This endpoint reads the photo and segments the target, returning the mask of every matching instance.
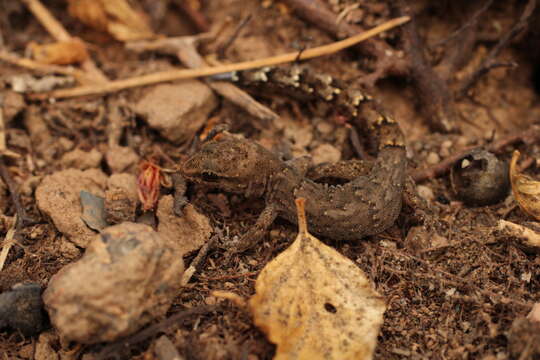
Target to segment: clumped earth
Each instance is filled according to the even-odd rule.
[[[197,34],[208,24],[222,30],[199,48],[199,53],[224,62],[245,61],[322,45],[404,14],[413,14],[415,21],[349,50],[305,62],[310,69],[365,88],[399,122],[406,136],[409,167],[417,196],[406,202],[396,223],[385,232],[355,242],[322,240],[359,265],[386,300],[387,308],[374,356],[378,359],[540,359],[539,323],[526,318],[540,298],[540,257],[534,248],[523,247],[497,225],[501,219],[524,225],[534,220],[517,206],[510,192],[497,190],[489,206],[466,197],[478,195],[459,187],[474,188],[492,180],[508,186],[505,170],[515,148],[521,151],[521,170],[537,179],[540,172],[540,70],[538,62],[540,10],[535,1],[436,2],[420,0],[398,1],[370,1],[326,0],[320,20],[313,18],[313,10],[298,7],[308,1],[223,0],[219,1],[187,1],[195,10],[187,13],[181,1],[165,1],[168,11],[150,1],[139,1],[156,33],[172,37]],[[241,196],[188,184],[188,201],[181,221],[173,212],[172,195],[183,190],[170,174],[197,148],[207,133],[223,125],[288,158],[312,154],[314,164],[352,159],[357,151],[369,153],[372,145],[360,128],[356,142],[349,141],[351,131],[342,116],[319,102],[305,101],[258,86],[249,93],[280,117],[258,118],[218,94],[200,80],[140,87],[110,94],[53,101],[38,101],[13,90],[22,83],[29,85],[31,71],[0,60],[0,95],[8,149],[21,155],[0,157],[0,238],[14,239],[0,274],[0,293],[13,292],[17,283],[33,284],[31,289],[46,289],[54,278],[64,276],[76,260],[93,258],[85,249],[97,237],[95,213],[104,206],[109,224],[133,219],[155,228],[169,252],[183,254],[185,287],[167,299],[168,313],[161,306],[142,328],[128,337],[102,343],[87,339],[84,345],[63,340],[48,320],[32,336],[7,326],[0,331],[0,359],[95,359],[102,358],[165,359],[172,345],[185,359],[271,359],[275,350],[253,323],[247,310],[213,294],[215,290],[229,291],[246,299],[254,294],[254,282],[263,267],[292,243],[298,230],[292,224],[279,219],[253,249],[231,256],[228,252],[253,225],[264,205],[263,199],[246,200]],[[48,1],[43,4],[74,35],[91,44],[90,53],[98,67],[111,79],[146,74],[179,66],[175,53],[133,51],[68,16],[65,2]],[[0,48],[21,55],[30,42],[51,43],[51,37],[22,2],[0,1]],[[137,202],[135,178],[145,160],[162,167],[164,175],[158,207],[145,213]],[[469,152],[477,146],[496,154],[496,173],[477,177],[478,166],[463,166],[463,161],[482,167],[482,158]],[[81,204],[78,197],[82,190],[105,198],[104,203]],[[82,213],[84,207],[94,207],[84,219],[72,215]],[[175,233],[186,239],[182,247],[174,244]],[[203,243],[208,250],[206,257],[196,256]],[[18,226],[13,227],[14,215],[19,214]],[[154,248],[146,252],[159,259]],[[174,94],[183,94],[176,104]]]

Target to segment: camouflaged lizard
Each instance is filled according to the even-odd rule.
[[[382,232],[393,224],[401,210],[403,189],[406,177],[406,154],[403,134],[398,124],[391,118],[379,112],[370,97],[358,90],[346,90],[329,77],[313,76],[301,69],[289,77],[280,69],[272,69],[250,76],[256,77],[253,81],[265,81],[284,90],[298,92],[312,98],[321,98],[332,103],[341,112],[362,120],[379,139],[377,159],[367,166],[358,161],[342,162],[337,164],[354,176],[348,176],[350,181],[342,185],[331,185],[320,183],[306,177],[307,166],[304,160],[283,161],[276,155],[253,141],[225,132],[221,133],[203,144],[202,148],[183,164],[181,172],[186,179],[228,192],[242,194],[247,197],[265,197],[266,206],[253,228],[244,236],[239,250],[245,249],[261,238],[278,215],[296,224],[295,198],[306,197],[306,213],[311,233],[337,240],[354,240]]]

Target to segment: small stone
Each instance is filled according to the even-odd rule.
[[[22,95],[14,91],[3,91],[2,95],[0,98],[0,106],[2,109],[5,122],[7,124],[27,106]]]
[[[341,152],[336,148],[330,144],[324,143],[315,148],[312,152],[312,164],[317,165],[324,163],[333,163],[338,162],[341,158]]]
[[[427,163],[431,165],[435,165],[439,163],[440,161],[440,157],[437,153],[433,152],[430,152],[427,157],[426,160]]]
[[[416,190],[417,188],[418,195],[424,199],[425,201],[429,202],[433,201],[435,197],[433,191],[430,187],[423,185],[417,185]]]
[[[112,146],[107,152],[105,156],[107,164],[113,173],[127,172],[128,171],[135,170],[136,166],[139,161],[139,157],[133,149],[129,147],[117,146]]]
[[[76,149],[64,154],[60,161],[64,168],[76,168],[82,170],[93,168],[97,168],[100,166],[103,156],[97,149],[93,148],[91,151],[87,152],[80,149]]]
[[[81,218],[82,214],[82,209],[80,199],[80,192],[83,190],[98,196],[104,197],[104,190],[107,179],[106,175],[97,169],[91,169],[83,171],[74,169],[68,169],[46,176],[36,190],[36,195],[37,205],[40,210],[51,218],[54,224],[59,231],[67,236],[69,240],[81,247],[85,248],[91,240],[95,236],[95,232],[88,228]]]
[[[137,184],[137,180],[134,175],[126,173],[121,173],[119,174],[113,174],[108,180],[108,188],[105,194],[105,203],[106,221],[110,224],[115,224],[127,221],[134,221],[135,219],[138,202]]]
[[[8,327],[13,330],[19,331],[27,336],[31,336],[40,332],[44,327],[45,319],[43,309],[43,304],[41,298],[41,288],[39,284],[30,283],[16,285],[9,291],[3,292],[0,296],[0,328]]]
[[[189,80],[171,84],[166,84],[156,85],[145,94],[135,106],[135,111],[139,114],[144,117],[150,126],[160,132],[163,137],[174,143],[181,143],[191,139],[196,132],[203,126],[209,115],[217,105],[217,99],[209,87],[200,81],[196,80]]]
[[[52,277],[43,295],[43,300],[53,325],[63,340],[91,344],[102,342],[110,342],[133,333],[152,320],[165,314],[180,289],[180,279],[184,270],[184,266],[181,254],[169,247],[159,235],[146,225],[125,222],[105,229],[91,241],[81,259],[64,267]]]
[[[330,123],[326,121],[320,121],[317,125],[317,129],[321,134],[326,135],[330,134],[334,129],[334,126]]]
[[[212,231],[208,218],[196,210],[191,204],[187,204],[182,210],[183,216],[179,217],[174,214],[173,207],[174,198],[170,195],[162,197],[158,203],[157,216],[159,221],[158,232],[167,244],[172,247],[175,247],[178,252],[182,254],[186,254],[199,248],[208,241]]]

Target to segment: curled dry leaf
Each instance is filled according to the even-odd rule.
[[[127,41],[147,39],[155,36],[144,13],[135,10],[127,0],[68,0],[69,4],[68,10],[71,15],[85,24],[98,30],[107,32],[116,39],[120,41]]]
[[[77,38],[73,38],[66,41],[61,41],[54,43],[41,45],[34,42],[31,42],[28,46],[34,60],[46,64],[67,65],[81,63],[85,61],[88,57],[86,46],[83,41]]]
[[[513,195],[521,209],[528,214],[538,220],[540,220],[540,181],[536,181],[524,174],[520,174],[517,169],[517,162],[520,156],[520,151],[514,151],[510,166],[510,177]]]
[[[149,161],[144,161],[140,166],[140,173],[137,180],[138,186],[138,195],[143,207],[144,211],[154,208],[157,203],[161,182],[161,169],[153,163]]]
[[[249,306],[256,325],[264,331],[270,341],[277,344],[276,359],[371,359],[385,310],[384,300],[372,287],[364,273],[350,260],[308,233],[304,210],[304,199],[297,199],[299,234],[292,245],[267,265],[263,269],[256,282],[256,294],[249,300]]]

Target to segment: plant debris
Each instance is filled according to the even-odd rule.
[[[371,359],[375,346],[385,307],[384,299],[375,291],[366,275],[351,261],[313,236],[308,232],[303,199],[297,199],[299,234],[291,246],[266,265],[259,275],[255,286],[256,292],[248,303],[256,325],[264,331],[270,341],[277,345],[277,349],[275,359]]]

